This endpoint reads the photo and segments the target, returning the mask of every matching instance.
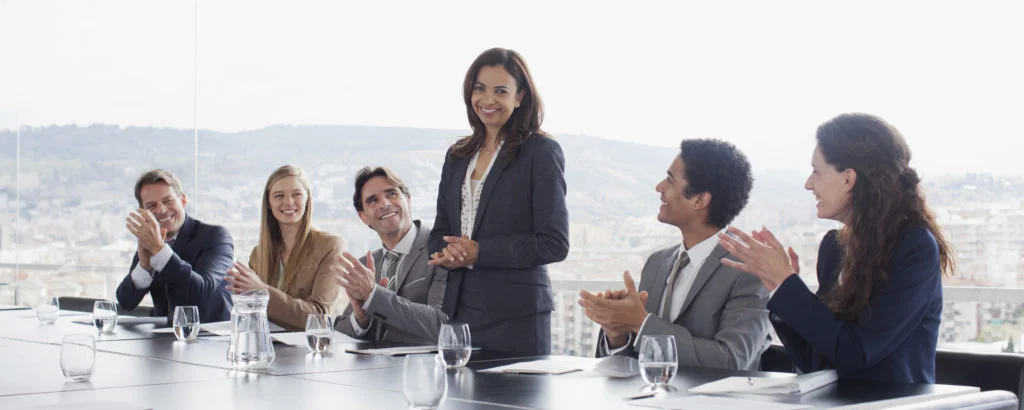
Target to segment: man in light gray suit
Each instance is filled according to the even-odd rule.
[[[350,300],[349,306],[335,321],[336,330],[353,337],[376,341],[392,341],[419,344],[436,344],[440,326],[448,319],[441,309],[445,291],[448,271],[442,267],[428,265],[429,256],[427,245],[431,228],[411,219],[411,197],[408,187],[390,170],[382,167],[372,168],[366,167],[357,172],[353,202],[360,219],[379,234],[383,247],[357,259],[346,251],[333,267]]]
[[[721,258],[733,258],[718,243],[716,234],[727,226],[746,205],[753,182],[747,158],[731,144],[720,140],[688,139],[681,143],[680,152],[655,190],[662,195],[658,221],[680,228],[682,243],[656,251],[648,259],[643,268],[639,291],[627,271],[624,275],[625,289],[594,294],[582,290],[580,303],[588,317],[602,326],[596,356],[601,357],[613,354],[637,356],[644,335],[675,335],[679,365],[751,370],[758,369],[761,354],[770,344],[768,313],[766,307],[769,295],[758,279],[721,264]]]

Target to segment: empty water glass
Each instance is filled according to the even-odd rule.
[[[95,340],[93,336],[89,334],[68,334],[63,337],[61,345],[60,358],[60,364],[62,372],[68,381],[77,382],[88,381],[92,373],[95,360]]]
[[[322,353],[328,350],[331,344],[333,337],[333,319],[331,315],[325,314],[312,313],[308,315],[305,329],[306,335],[307,347],[314,353]]]
[[[638,361],[642,377],[647,387],[653,390],[657,389],[672,390],[668,384],[675,376],[677,369],[677,349],[674,335],[651,335],[642,337]]]
[[[117,319],[117,307],[115,302],[102,300],[94,302],[93,317],[94,325],[96,326],[100,333],[108,334],[112,334],[116,325]]]
[[[55,297],[50,298],[48,297],[39,303],[36,308],[36,314],[39,321],[43,324],[54,324],[59,315],[59,300]]]
[[[177,306],[174,311],[173,320],[173,329],[177,340],[190,342],[195,341],[200,330],[200,322],[198,308],[195,306]]]
[[[438,341],[438,346],[439,354],[444,364],[448,368],[454,368],[463,367],[467,364],[472,350],[470,331],[468,324],[462,323],[445,323],[440,329]]]
[[[446,367],[437,355],[415,354],[405,356],[403,370],[403,395],[408,406],[412,409],[435,409],[440,403],[446,392],[447,384]]]

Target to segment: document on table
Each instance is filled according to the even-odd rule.
[[[148,317],[126,316],[118,316],[117,321],[117,325],[130,325],[145,324],[166,325],[167,317]],[[91,316],[88,318],[78,319],[71,321],[74,323],[90,325],[95,325]]]
[[[697,394],[718,393],[739,393],[800,395],[836,382],[838,378],[836,370],[822,370],[817,372],[781,377],[730,377],[691,388],[688,392]]]
[[[573,363],[561,360],[537,360],[531,361],[523,362],[481,370],[481,372],[504,373],[531,374],[553,374],[557,375],[584,370],[577,363]]]
[[[345,352],[372,355],[380,355],[399,356],[411,354],[430,353],[434,353],[438,351],[437,345],[428,345],[426,346],[408,346],[402,347],[380,348],[356,349],[345,349]]]
[[[665,399],[653,398],[634,401],[628,404],[632,406],[661,409],[690,409],[713,410],[748,409],[769,410],[792,410],[813,408],[809,405],[778,403],[774,402],[716,396],[694,395]]]
[[[220,336],[231,336],[231,321],[222,321],[220,322],[204,323],[200,324],[200,329],[214,334]],[[273,323],[268,321],[270,333],[280,332],[284,332],[285,329]]]
[[[287,345],[294,346],[303,347],[307,345],[306,336],[306,332],[283,332],[279,333],[275,333],[271,336],[273,340]],[[333,333],[332,343],[359,343],[364,341],[352,338],[344,334],[337,332]]]

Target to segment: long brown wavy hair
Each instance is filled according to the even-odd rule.
[[[826,297],[829,307],[840,319],[853,320],[867,307],[875,287],[888,279],[887,267],[899,242],[901,231],[908,226],[921,226],[934,236],[938,246],[941,270],[950,275],[955,268],[953,253],[925,200],[917,172],[909,166],[911,152],[902,134],[891,125],[878,117],[866,114],[854,113],[841,115],[819,126],[816,135],[817,145],[825,160],[838,171],[852,169],[857,173],[850,201],[850,215],[838,237],[843,253],[841,265],[842,279]]]
[[[474,110],[471,100],[474,85],[480,69],[486,66],[501,66],[515,79],[517,86],[516,92],[525,91],[518,108],[513,111],[510,117],[500,130],[498,137],[505,142],[500,157],[512,159],[517,155],[519,146],[525,141],[535,135],[548,136],[540,129],[543,118],[543,105],[540,97],[535,88],[532,76],[522,56],[515,51],[501,48],[492,48],[481,53],[467,70],[463,86],[463,95],[469,121],[473,134],[462,138],[451,147],[449,154],[464,157],[474,155],[482,146],[486,137],[486,128]]]
[[[270,190],[275,183],[283,178],[295,176],[306,191],[306,202],[298,233],[284,270],[286,276],[281,284],[286,288],[293,279],[297,272],[292,266],[308,256],[311,246],[306,246],[312,227],[311,221],[312,213],[312,195],[309,182],[304,172],[301,168],[290,165],[284,165],[275,170],[267,180],[262,198],[261,215],[261,227],[259,239],[255,254],[255,261],[250,260],[250,266],[266,284],[276,287],[281,258],[280,254],[284,247],[284,242],[279,224],[270,207]]]

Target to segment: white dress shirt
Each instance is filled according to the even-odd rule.
[[[136,264],[135,268],[131,271],[130,275],[133,283],[138,290],[148,289],[152,283],[154,274],[159,273],[163,269],[173,253],[169,245],[165,243],[160,251],[150,257],[150,264],[153,271],[148,271],[141,266],[141,263]],[[178,233],[176,232],[172,238],[166,242],[175,241]]]
[[[396,269],[396,277],[392,280],[397,280],[397,272],[400,272],[403,263],[410,252],[420,229],[416,224],[412,224],[410,229],[394,248],[389,250],[399,254],[398,265]],[[364,335],[368,330],[361,327],[356,319],[354,314],[350,314],[350,318],[355,336],[360,337]],[[373,297],[381,286],[376,283],[362,306],[366,310],[372,301]],[[382,265],[378,272],[387,272],[387,263],[386,258],[382,257]],[[386,247],[382,245],[381,251],[387,251]]]
[[[673,321],[678,317],[681,312],[683,305],[696,277],[704,263],[718,244],[717,235],[713,235],[686,251],[691,261],[681,269],[675,281],[671,301],[662,300],[662,303],[670,303],[667,307]],[[626,345],[610,351],[609,355],[614,354],[622,350],[631,343],[636,344],[637,340],[629,340]],[[648,313],[638,333],[642,333],[645,325],[654,313]],[[607,347],[607,336],[600,341]],[[663,298],[668,289],[666,285],[661,298]],[[679,248],[685,250],[685,242]]]

